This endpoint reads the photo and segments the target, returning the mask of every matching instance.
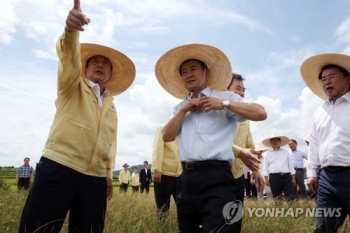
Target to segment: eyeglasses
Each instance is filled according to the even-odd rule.
[[[332,81],[340,75],[336,74],[329,74],[331,75],[321,77],[319,80],[321,83],[324,83],[329,79]]]

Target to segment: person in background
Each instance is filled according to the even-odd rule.
[[[59,60],[58,65],[57,97],[55,101],[56,111],[44,149],[40,160],[37,164],[35,178],[22,212],[19,229],[19,233],[59,232],[69,212],[68,232],[103,232],[106,214],[107,200],[111,200],[113,193],[112,177],[116,155],[117,128],[118,122],[116,108],[113,102],[113,97],[127,90],[134,80],[136,72],[133,62],[121,52],[101,45],[79,42],[80,31],[84,31],[84,26],[90,23],[90,19],[82,12],[79,0],[74,0],[74,6],[68,13],[63,34],[59,38],[56,44],[56,48]]]
[[[297,141],[291,138],[288,144],[291,151],[292,160],[294,165],[296,182],[297,185],[294,186],[294,196],[297,198],[299,196],[298,191],[298,186],[299,188],[300,196],[303,200],[304,199],[308,197],[304,181],[304,175],[306,171],[304,164],[304,158],[306,161],[308,157],[304,152],[297,149]]]
[[[244,195],[245,191],[250,194],[250,187],[253,186],[256,192],[256,185],[260,188],[257,189],[261,190],[263,186],[263,178],[260,173],[259,168],[259,157],[261,157],[261,153],[253,150],[255,146],[254,144],[252,135],[250,129],[250,124],[249,120],[245,120],[247,121],[237,123],[236,133],[233,141],[232,148],[235,158],[232,165],[231,170],[233,175],[235,179],[236,188],[236,192],[235,192],[237,200],[241,201],[243,207],[244,201]],[[227,88],[228,91],[231,91],[243,98],[245,97],[245,92],[244,79],[241,75],[233,73],[231,81]],[[255,177],[256,184],[253,185],[250,184],[250,178],[248,179],[248,174],[243,172],[243,166],[250,170],[244,163],[251,164],[251,169],[256,171],[252,176]],[[236,222],[239,229],[238,232],[240,232],[242,225],[242,219]]]
[[[324,100],[324,104],[316,109],[314,112],[309,138],[307,174],[308,179],[307,183],[310,191],[316,196],[316,208],[325,210],[316,215],[314,232],[337,232],[339,228],[344,222],[347,216],[350,216],[350,173],[350,126],[349,122],[350,108],[350,55],[331,53],[326,53],[313,56],[305,60],[302,64],[300,69],[302,77],[310,90],[316,95]],[[327,214],[331,211],[335,211],[340,214],[333,215]]]
[[[131,179],[130,171],[128,169],[129,165],[125,163],[123,166],[123,170],[121,170],[119,174],[120,192],[127,192],[130,179]]]
[[[33,167],[29,165],[30,161],[30,158],[26,157],[25,159],[24,157],[24,165],[20,166],[17,170],[16,175],[16,180],[15,180],[17,184],[18,190],[23,190],[21,189],[28,190],[30,186],[30,185],[33,181],[33,175],[34,171]]]
[[[149,187],[152,182],[152,178],[151,171],[148,167],[148,161],[144,161],[143,164],[144,168],[140,170],[140,180],[141,186],[140,193],[143,193],[145,189],[146,191],[147,195],[149,192]]]
[[[230,91],[219,91],[226,89],[231,80],[232,71],[230,62],[225,54],[213,46],[198,44],[190,44],[177,47],[167,52],[158,59],[155,67],[157,80],[164,89],[175,97],[183,99],[174,109],[172,117],[164,127],[162,137],[165,142],[170,142],[178,138],[179,155],[183,170],[179,178],[177,189],[177,212],[180,232],[198,232],[202,223],[204,232],[214,232],[227,233],[238,232],[235,221],[226,221],[232,218],[229,205],[242,205],[236,201],[235,190],[235,181],[230,168],[234,159],[232,148],[237,123],[248,119],[257,121],[266,119],[267,115],[265,110],[259,105],[244,103],[241,97]],[[236,217],[242,217],[241,211]]]
[[[132,192],[134,193],[138,193],[140,184],[140,178],[138,173],[138,169],[135,167],[133,167],[133,173],[131,175],[130,179],[132,187]]]
[[[267,147],[271,147],[272,148],[267,150],[265,155],[263,172],[265,177],[265,184],[270,186],[272,194],[274,198],[282,198],[282,191],[285,197],[289,200],[294,200],[293,188],[296,184],[295,177],[295,172],[293,164],[290,153],[288,151],[281,147],[288,144],[289,140],[289,137],[273,134],[272,136],[262,141],[262,144]]]
[[[154,184],[155,200],[157,208],[158,218],[163,222],[166,220],[169,214],[171,195],[176,203],[176,188],[178,180],[182,170],[178,154],[178,143],[177,139],[171,142],[164,142],[162,138],[162,134],[164,123],[157,128],[154,139],[153,146],[152,165],[152,169],[154,176]]]

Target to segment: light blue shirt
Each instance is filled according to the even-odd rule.
[[[292,159],[294,166],[294,168],[305,168],[303,159],[307,160],[308,158],[308,157],[305,153],[301,151],[296,149],[295,151],[291,151]]]
[[[247,119],[229,110],[213,110],[206,113],[203,111],[198,110],[191,112],[187,112],[183,119],[182,125],[178,136],[180,161],[185,162],[209,160],[222,160],[227,161],[232,164],[234,157],[232,150],[232,144],[235,134],[237,121],[241,122]],[[230,91],[218,91],[206,88],[199,94],[199,98],[205,96],[238,102],[243,102],[243,99],[238,95]],[[191,96],[186,96],[185,100],[176,106],[174,108],[174,115],[186,104],[191,100]]]

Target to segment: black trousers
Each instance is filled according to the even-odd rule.
[[[244,179],[244,185],[246,193],[246,195],[248,198],[251,197],[257,198],[257,190],[254,184],[253,186],[250,181],[251,175],[249,171],[247,174],[247,179]]]
[[[128,184],[126,183],[121,183],[120,186],[119,191],[122,192],[127,192],[128,188]]]
[[[236,179],[235,178],[236,190],[236,197],[238,201],[241,201],[243,207],[244,198],[245,186],[245,182],[244,175],[243,175]],[[237,220],[237,232],[241,232],[242,224],[242,220],[241,218],[238,222]]]
[[[30,178],[19,178],[17,186],[19,191],[20,190],[23,189],[28,190],[30,186]]]
[[[156,203],[158,215],[160,219],[160,220],[164,220],[167,216],[168,212],[170,208],[170,201],[171,195],[176,203],[176,188],[178,180],[178,177],[163,175],[161,175],[161,183],[155,182],[154,183],[155,201]]]
[[[92,232],[96,233],[103,232],[104,226],[104,219],[106,211],[107,183],[106,177],[96,177],[85,175],[53,161],[46,158],[42,157],[36,167],[36,176],[23,210],[20,223],[19,233],[38,233],[42,232],[59,233],[68,212],[69,212],[69,221],[68,226],[69,232]]]
[[[139,189],[139,186],[132,186],[132,192],[134,193],[138,193]]]
[[[148,182],[144,183],[141,183],[140,193],[143,193],[144,191],[145,189],[147,194],[148,192],[149,194],[149,189],[150,183]]]
[[[283,192],[286,198],[290,200],[292,200],[294,197],[293,193],[293,188],[292,177],[290,173],[276,173],[274,174],[270,174],[269,177],[271,191],[274,198],[279,198],[282,196],[282,192]]]
[[[236,213],[237,207],[235,192],[235,182],[231,171],[231,167],[228,162],[227,165],[193,168],[195,169],[184,169],[179,179],[177,190],[177,209],[180,233],[194,233],[199,232],[199,225],[203,225],[204,231],[207,232],[233,233],[238,232],[236,224],[237,218],[242,218],[242,213]],[[239,216],[232,216],[232,214],[237,215]]]

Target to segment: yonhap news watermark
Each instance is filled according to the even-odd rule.
[[[249,207],[243,210],[242,201],[233,201],[227,203],[224,207],[222,212],[224,219],[225,217],[226,224],[232,224],[239,221],[243,216],[249,217],[266,218],[270,217],[275,218],[285,218],[289,217],[293,218],[302,217],[340,217],[342,208],[321,208],[313,207],[315,208],[307,207],[304,208],[300,207],[259,207],[253,208]]]
[[[286,208],[270,207],[259,207],[257,208],[247,208],[247,211],[244,213],[250,217],[301,217],[299,216],[306,217],[340,217],[341,215],[341,208],[303,208],[299,207],[295,208],[291,207]]]

